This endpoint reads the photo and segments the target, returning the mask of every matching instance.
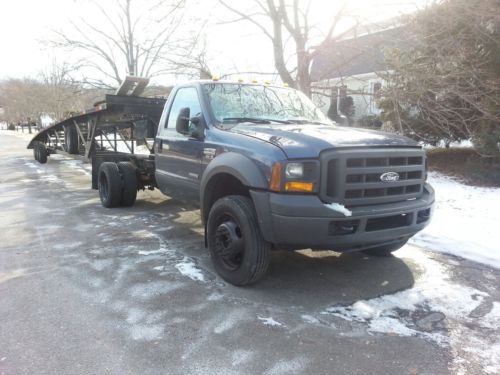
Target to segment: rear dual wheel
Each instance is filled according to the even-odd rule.
[[[137,188],[138,184],[137,179],[137,172],[135,167],[132,163],[128,162],[119,162],[117,165],[122,178],[122,191],[120,205],[127,207],[131,206],[135,203],[137,195]]]
[[[121,206],[132,206],[135,202],[137,194],[137,179],[136,168],[129,162],[121,162],[117,163],[111,162],[105,162],[100,165],[98,176],[98,188],[101,201],[104,207],[111,208]]]

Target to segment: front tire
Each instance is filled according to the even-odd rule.
[[[112,162],[105,162],[100,165],[98,176],[98,186],[99,194],[101,202],[104,207],[111,208],[119,206],[121,202],[122,194],[122,180],[117,164]]]
[[[207,223],[207,232],[208,246],[214,268],[223,279],[232,284],[238,286],[248,285],[259,281],[266,273],[270,260],[270,244],[263,237],[259,227],[257,217],[253,203],[248,197],[235,195],[222,198],[216,201],[210,211]]]
[[[392,252],[393,252],[400,249],[401,248],[406,244],[408,240],[403,240],[405,241],[401,241],[391,244],[378,247],[370,248],[362,251],[366,254],[373,256],[382,257],[386,257],[391,256]]]

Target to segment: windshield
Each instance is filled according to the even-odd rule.
[[[259,85],[254,85],[231,83],[211,83],[203,85],[204,91],[208,98],[214,115],[219,122],[247,122],[262,123],[266,121],[274,121],[282,123],[318,123],[331,124],[327,117],[302,93],[293,89]]]

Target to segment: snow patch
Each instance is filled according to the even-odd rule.
[[[150,326],[144,325],[134,325],[130,330],[132,339],[138,341],[152,341],[161,338],[163,333],[164,327],[161,325],[154,325]]]
[[[143,320],[145,318],[146,314],[143,310],[135,308],[131,308],[128,313],[127,316],[126,321],[130,324],[136,324]]]
[[[348,217],[352,216],[352,211],[351,211],[344,206],[338,203],[331,203],[329,204],[325,204],[325,206],[334,211],[337,212],[344,214],[344,216]]]
[[[333,306],[320,313],[336,316],[348,321],[352,321],[365,324],[369,332],[390,334],[402,336],[416,336],[432,341],[438,345],[445,347],[449,345],[453,347],[459,346],[465,336],[476,350],[480,348],[489,348],[492,344],[491,337],[497,337],[491,332],[485,335],[481,332],[485,329],[495,330],[499,327],[500,304],[495,303],[491,311],[483,318],[478,319],[469,315],[490,296],[486,293],[473,288],[455,283],[449,279],[448,270],[445,265],[433,260],[423,252],[406,246],[395,255],[404,258],[411,258],[413,262],[423,266],[425,271],[422,276],[416,280],[413,287],[403,291],[367,300],[361,300],[347,306]],[[483,366],[497,366],[499,353],[484,354]],[[441,319],[447,328],[446,332],[441,330]],[[470,328],[478,325],[480,329]]]
[[[500,212],[500,188],[486,188],[467,186],[451,178],[435,172],[430,172],[428,181],[434,188],[436,192],[436,201],[434,215],[428,227],[411,239],[409,243],[435,251],[451,254],[495,267],[500,269],[500,253],[499,249],[500,235],[498,228],[498,212]]]
[[[304,358],[293,359],[289,360],[287,359],[279,361],[271,367],[271,368],[264,372],[264,375],[285,374],[290,374],[294,373],[297,374],[301,373],[305,373],[305,369],[306,361]]]
[[[78,170],[88,176],[91,176],[91,166],[87,164],[87,165],[84,164],[82,160],[75,159],[73,160],[62,160],[61,163],[72,169]]]
[[[399,318],[397,310],[406,310],[410,312],[425,307],[430,311],[435,311],[443,313],[450,319],[465,321],[470,320],[468,316],[489,294],[463,285],[456,284],[448,280],[447,269],[442,265],[431,259],[422,252],[405,247],[398,252],[397,256],[411,258],[417,263],[425,267],[425,272],[412,288],[392,294],[368,300],[361,300],[349,306],[335,306],[327,309],[325,312],[351,321],[368,322],[377,329],[377,332],[385,332],[381,330],[388,322],[387,318]],[[413,335],[413,331],[401,329],[404,335]],[[377,322],[378,318],[382,321]]]
[[[315,324],[316,324],[321,322],[316,318],[310,315],[304,314],[305,315],[301,315],[301,317],[305,322]]]
[[[484,342],[473,337],[471,338],[467,337],[467,344],[469,345],[464,348],[465,352],[471,353],[474,358],[479,359],[482,364],[484,364],[483,369],[484,373],[489,374],[500,374],[500,340],[491,345]]]
[[[250,351],[238,349],[239,350],[234,351],[231,356],[231,363],[233,367],[238,366],[251,360],[254,355],[254,353]]]
[[[151,238],[153,237],[158,238],[155,234],[149,231],[143,230],[137,230],[131,233],[134,237],[143,238]],[[160,241],[161,243],[161,239],[159,239]]]
[[[131,296],[143,300],[145,300],[169,293],[183,286],[183,284],[181,283],[162,281],[155,281],[147,283],[136,284],[130,288],[129,292]]]
[[[257,316],[257,317],[264,325],[269,326],[279,326],[279,327],[283,326],[283,324],[275,320],[271,317],[265,317]]]
[[[240,310],[237,310],[232,312],[228,315],[223,316],[222,319],[223,319],[214,329],[214,333],[216,334],[220,334],[225,332],[233,328],[240,321],[244,319],[244,312]]]
[[[97,260],[93,260],[90,265],[94,270],[99,271],[103,271],[113,265],[113,260],[109,259],[95,259]]]
[[[223,299],[223,295],[219,293],[211,293],[207,298],[208,301],[218,301],[222,299]]]
[[[43,175],[39,178],[43,181],[49,182],[51,183],[55,183],[64,184],[64,181],[58,177],[54,175]]]
[[[381,318],[375,319],[371,322],[369,327],[369,331],[374,332],[386,333],[390,333],[395,334],[401,336],[413,336],[417,335],[417,331],[409,328],[407,326],[397,319],[389,317],[379,317]]]
[[[195,281],[199,281],[204,282],[205,278],[202,272],[190,258],[186,257],[185,256],[182,262],[175,265],[175,266],[179,271],[182,274],[190,278]]]
[[[138,251],[139,256],[140,255],[144,255],[146,256],[158,254],[165,253],[166,250],[161,248],[159,249],[151,250],[145,251],[147,250],[142,250]]]
[[[493,329],[498,329],[500,326],[500,302],[493,302],[493,306],[490,312],[481,318],[481,323],[483,327],[485,327]]]

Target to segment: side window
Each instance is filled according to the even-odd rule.
[[[178,89],[176,94],[170,111],[166,127],[170,129],[175,129],[176,125],[177,118],[181,109],[186,107],[190,108],[190,117],[198,116],[201,112],[201,108],[196,89],[192,87]]]

